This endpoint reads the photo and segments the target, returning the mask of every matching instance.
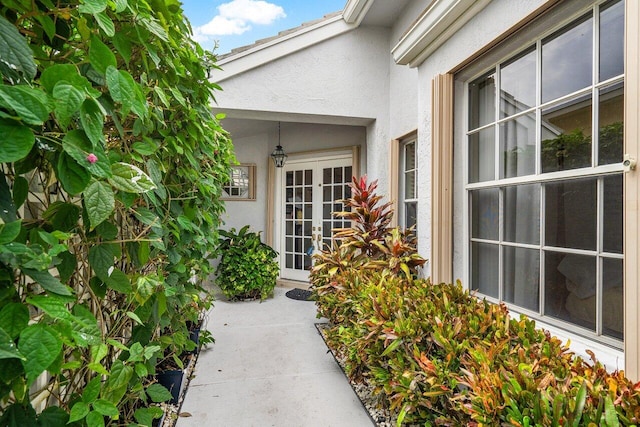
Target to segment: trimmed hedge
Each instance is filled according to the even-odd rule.
[[[331,321],[326,337],[329,345],[347,360],[346,372],[355,381],[366,381],[397,416],[399,424],[443,425],[584,426],[636,425],[640,419],[640,383],[634,383],[618,371],[609,374],[593,355],[591,362],[572,354],[565,343],[536,327],[535,322],[524,316],[512,318],[506,307],[478,299],[462,288],[461,284],[433,284],[401,270],[388,268],[382,261],[389,256],[382,251],[366,254],[361,251],[350,252],[347,248],[351,238],[346,238],[342,245],[320,255],[312,275],[319,313]],[[396,232],[388,228],[378,231],[379,238],[388,238]],[[342,261],[354,262],[359,268],[349,269]]]

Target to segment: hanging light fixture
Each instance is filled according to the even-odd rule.
[[[271,157],[273,159],[274,163],[277,168],[281,168],[283,167],[288,156],[284,151],[280,143],[280,122],[278,122],[278,144],[274,151],[272,152]]]

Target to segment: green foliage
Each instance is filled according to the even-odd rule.
[[[219,249],[221,256],[216,272],[217,277],[216,281],[227,298],[232,300],[254,298],[266,299],[273,294],[279,272],[279,265],[275,258],[279,255],[269,246],[261,242],[259,233],[250,232],[248,224],[237,232],[233,227],[230,231],[219,230],[221,236]]]
[[[210,307],[212,297],[200,284],[212,272],[207,257],[215,251],[223,206],[219,196],[233,158],[230,139],[208,107],[218,86],[209,81],[209,72],[215,68],[215,57],[190,39],[191,30],[176,0],[74,0],[65,2],[37,1],[3,1],[0,11],[0,311],[0,425],[64,425],[68,422],[89,425],[141,423],[147,425],[160,416],[157,407],[140,407],[168,397],[153,381],[157,362],[192,349],[187,323],[200,321],[202,311]]]
[[[361,251],[353,251],[346,245],[352,237],[345,231],[348,241],[320,255],[312,276],[317,295],[318,312],[330,319],[330,325],[325,331],[328,344],[345,359],[347,374],[355,381],[367,382],[385,405],[397,416],[398,425],[489,426],[604,426],[637,425],[640,419],[640,383],[634,384],[620,372],[608,373],[594,357],[588,362],[576,356],[558,339],[536,327],[535,322],[525,317],[512,318],[505,306],[478,299],[464,290],[460,284],[435,284],[393,267],[388,252],[369,252],[376,260],[371,260]],[[401,258],[415,261],[415,248],[408,245]],[[358,226],[357,221],[351,235],[358,235],[366,227]],[[381,218],[385,215],[369,215],[368,218]],[[359,184],[354,194],[366,186]],[[356,241],[363,242],[366,236],[359,236]],[[351,261],[358,267],[349,269]]]

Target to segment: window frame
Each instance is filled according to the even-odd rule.
[[[232,195],[225,189],[227,188],[231,189],[240,187],[224,184],[222,187],[222,191],[221,200],[228,201],[257,201],[256,188],[256,172],[257,166],[253,163],[241,163],[236,165],[231,166],[230,177],[229,184],[232,179],[233,171],[242,168],[246,168],[248,174],[247,181],[247,191],[246,195]]]
[[[398,225],[403,228],[407,228],[406,218],[407,204],[415,204],[416,216],[415,232],[417,232],[418,202],[418,176],[419,172],[417,150],[417,133],[414,133],[399,140],[398,171],[398,205],[397,209],[398,217]],[[414,197],[406,199],[406,177],[409,172],[414,172]],[[409,144],[413,144],[414,158],[414,168],[410,170],[406,170],[406,149]]]
[[[598,207],[597,240],[602,238],[603,181],[605,177],[624,173],[622,163],[598,165],[596,157],[597,144],[592,140],[591,166],[584,168],[542,173],[540,124],[543,109],[588,95],[592,98],[591,121],[592,133],[599,131],[593,127],[598,123],[599,96],[602,89],[621,83],[626,88],[625,73],[599,82],[597,68],[599,64],[598,51],[600,7],[609,1],[603,0],[592,3],[555,23],[542,32],[538,32],[534,40],[529,39],[517,45],[510,43],[502,57],[493,59],[490,67],[484,62],[483,66],[471,64],[457,80],[462,82],[462,110],[456,113],[456,120],[461,120],[463,133],[461,139],[463,158],[462,185],[463,193],[463,262],[464,280],[471,290],[471,277],[472,263],[471,248],[473,242],[484,243],[484,239],[472,237],[471,195],[473,190],[494,189],[499,190],[499,236],[497,241],[490,240],[499,249],[498,288],[498,299],[482,294],[490,302],[506,304],[512,311],[522,313],[543,322],[617,349],[623,349],[624,341],[602,334],[602,303],[601,298],[602,286],[597,286],[600,305],[596,305],[595,332],[545,314],[544,252],[560,248],[562,253],[572,253],[594,256],[596,260],[596,274],[600,276],[604,258],[624,259],[624,247],[622,254],[604,252],[599,241],[595,250],[591,251],[547,246],[544,241],[545,183],[588,178],[596,178]],[[541,103],[541,59],[543,42],[555,33],[580,20],[591,11],[594,31],[592,49],[594,55],[592,80],[589,86],[546,102]],[[540,250],[539,291],[539,311],[535,312],[503,300],[504,294],[502,251],[504,247],[531,248]],[[503,241],[504,207],[505,188],[525,184],[540,184],[539,199],[540,243],[535,245],[507,242]],[[500,125],[535,112],[536,126],[535,135],[536,153],[534,174],[501,179],[500,143],[499,132]],[[501,100],[498,93],[500,86],[500,66],[533,49],[536,53],[536,101],[534,106],[506,117],[500,115]],[[470,182],[470,167],[469,136],[492,127],[494,131],[494,168],[492,180]],[[481,76],[495,74],[494,118],[490,123],[470,129],[470,107],[469,85]],[[469,69],[476,70],[470,74]]]

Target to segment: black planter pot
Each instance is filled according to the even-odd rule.
[[[169,403],[172,404],[178,404],[179,399],[181,391],[184,373],[183,370],[168,370],[156,374],[157,382],[162,385],[170,391],[172,398]]]

